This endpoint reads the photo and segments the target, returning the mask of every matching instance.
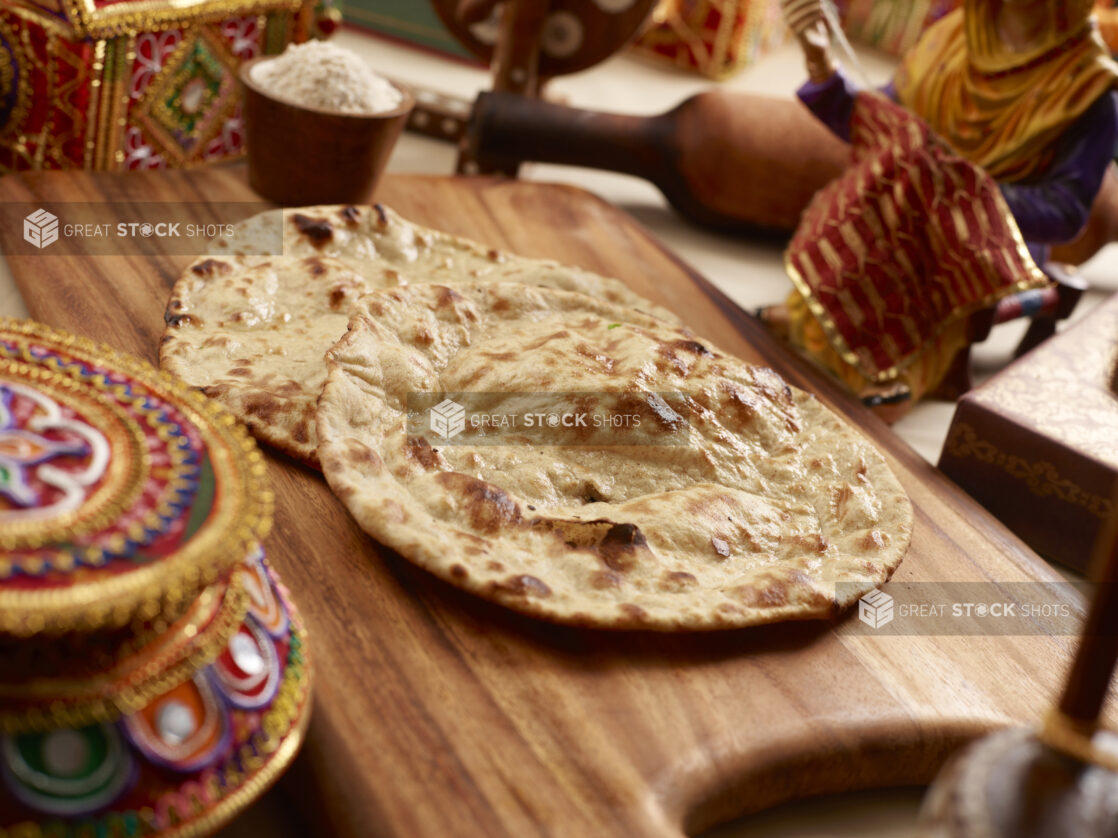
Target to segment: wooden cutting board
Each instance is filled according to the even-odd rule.
[[[460,593],[375,544],[356,527],[319,475],[276,454],[270,461],[278,508],[267,550],[306,617],[318,673],[314,718],[304,752],[283,789],[320,828],[339,835],[447,836],[458,835],[675,836],[795,797],[848,789],[925,783],[959,744],[997,725],[1038,721],[1055,694],[1075,640],[1048,636],[892,637],[858,635],[856,619],[687,636],[569,630],[523,618]],[[751,361],[772,365],[795,384],[813,391],[876,439],[909,492],[916,511],[914,539],[894,582],[1056,580],[1048,567],[875,419],[775,344],[754,322],[620,211],[578,189],[521,182],[390,176],[376,196],[413,220],[533,256],[550,257],[627,280],[635,290],[677,311],[697,333]],[[189,256],[82,256],[44,254],[8,258],[32,316],[155,361],[167,292]],[[135,203],[145,201],[225,202],[251,200],[240,167],[120,176],[60,173],[11,176],[0,181],[2,202],[107,201],[105,221],[135,220]],[[8,223],[4,238],[20,233]]]

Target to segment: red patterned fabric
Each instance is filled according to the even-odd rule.
[[[949,324],[1012,293],[1047,284],[1046,279],[1033,262],[995,182],[984,171],[948,150],[918,117],[878,94],[859,94],[852,119],[853,164],[812,200],[786,253],[787,270],[838,353],[870,380],[887,381],[912,362]]]
[[[682,67],[695,70],[708,78],[725,79],[756,60],[786,39],[787,34],[778,0],[661,0],[646,29],[635,41],[632,48],[638,53]]]

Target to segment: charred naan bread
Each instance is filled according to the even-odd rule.
[[[270,211],[239,224],[237,234],[214,244],[213,254],[192,264],[175,285],[165,313],[167,327],[160,346],[160,365],[225,404],[261,439],[310,464],[316,464],[315,402],[325,379],[323,354],[344,333],[353,300],[374,289],[414,283],[510,280],[577,291],[675,320],[674,315],[632,292],[622,282],[551,261],[524,258],[408,222],[386,207],[327,206]],[[268,241],[282,223],[283,256],[245,256],[246,244]]]
[[[327,354],[329,373],[317,412],[322,468],[331,487],[370,536],[454,585],[527,614],[575,625],[666,630],[714,629],[831,615],[887,580],[908,548],[912,526],[912,506],[881,455],[866,439],[808,394],[790,387],[777,373],[728,357],[677,326],[582,294],[503,283],[465,283],[453,286],[416,285],[376,292],[360,301],[348,333]],[[498,429],[511,404],[530,411],[542,399],[549,414],[567,403],[588,416],[640,414],[643,437],[602,436],[600,431],[554,429],[562,444],[548,444],[547,427]],[[437,401],[446,393],[460,399],[465,412]],[[460,421],[453,427],[435,421],[434,411]]]

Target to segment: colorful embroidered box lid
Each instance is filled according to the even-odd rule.
[[[138,621],[179,620],[203,590],[222,579],[254,550],[270,528],[273,497],[265,482],[265,464],[253,441],[228,413],[167,374],[103,346],[26,321],[0,320],[0,633],[22,636],[120,628]]]
[[[26,321],[0,320],[0,836],[201,835],[217,829],[255,799],[288,766],[300,746],[309,716],[312,673],[301,619],[259,545],[270,526],[272,497],[264,481],[264,463],[253,442],[230,415],[167,374],[105,347]]]

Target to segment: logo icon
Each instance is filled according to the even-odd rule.
[[[430,409],[430,429],[445,439],[451,439],[463,431],[465,426],[465,407],[449,399],[447,399]]]
[[[25,241],[42,250],[59,239],[59,222],[57,217],[44,209],[40,208],[25,218],[24,223],[23,236]]]
[[[859,619],[864,623],[875,629],[883,627],[892,621],[894,617],[894,599],[883,591],[877,590],[859,599],[858,612]]]

